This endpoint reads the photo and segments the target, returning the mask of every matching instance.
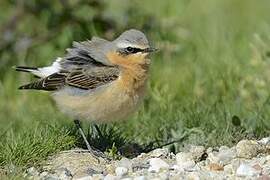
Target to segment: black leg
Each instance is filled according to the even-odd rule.
[[[74,120],[75,125],[79,131],[81,135],[83,138],[88,150],[92,153],[94,153],[94,152],[89,143],[87,140],[87,139],[82,129],[81,124],[79,120]]]
[[[111,159],[109,158],[103,153],[97,150],[97,151],[92,149],[82,129],[81,124],[79,120],[74,120],[75,125],[79,131],[84,140],[84,141],[86,144],[88,150],[99,162],[99,158],[97,157],[101,157],[103,158],[107,161],[108,161]],[[102,134],[100,130],[98,129],[98,133],[101,134]],[[97,128],[99,127],[95,126]]]

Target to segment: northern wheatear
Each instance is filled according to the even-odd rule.
[[[146,37],[142,32],[132,29],[121,34],[118,38],[113,41],[109,41],[94,36],[91,40],[80,42],[74,42],[73,47],[67,50],[67,54],[61,58],[57,58],[51,66],[38,68],[18,66],[15,70],[20,71],[29,72],[40,78],[29,84],[23,85],[18,89],[34,89],[39,90],[52,91],[52,96],[61,110],[75,119],[75,123],[79,128],[81,134],[86,142],[88,149],[92,151],[80,127],[79,119],[92,121],[100,123],[104,123],[125,118],[130,114],[135,111],[142,100],[144,96],[150,61],[148,55],[156,50],[150,46]]]

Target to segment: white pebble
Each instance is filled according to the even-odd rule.
[[[267,145],[270,144],[270,137],[265,137],[267,138],[263,138],[257,142],[263,145]]]
[[[96,180],[100,180],[104,179],[104,175],[102,174],[93,174],[92,177],[92,179]]]
[[[126,178],[121,178],[121,180],[131,180],[133,179],[128,177]]]
[[[31,176],[38,176],[39,174],[39,173],[35,167],[29,167],[31,168],[27,169],[27,174]]]
[[[81,177],[74,180],[91,180],[92,178],[92,176],[83,176],[85,177]]]
[[[191,153],[181,152],[179,153],[177,153],[176,156],[176,161],[178,166],[183,169],[187,171],[193,171],[196,164],[192,157],[192,154]]]
[[[236,172],[236,175],[239,176],[255,176],[260,174],[260,171],[259,171],[255,169],[251,166],[247,164],[241,164],[238,168]]]
[[[151,158],[152,157],[156,157],[157,158],[163,156],[167,156],[169,154],[169,150],[164,148],[163,149],[159,148],[154,150],[150,153]]]
[[[187,179],[196,180],[200,180],[201,179],[198,173],[196,172],[192,172],[188,174]]]
[[[229,165],[225,165],[224,168],[224,172],[226,172],[228,174],[233,174],[234,173],[234,169],[232,165],[233,164],[227,164]]]
[[[133,180],[146,180],[146,177],[144,176],[138,176],[133,178],[135,179]]]
[[[60,169],[56,171],[56,173],[59,178],[59,179],[64,180],[72,179],[72,177],[71,173],[68,169],[64,168],[62,169]]]
[[[132,171],[132,161],[130,159],[126,158],[122,158],[119,162],[118,160],[117,166],[120,167],[124,167],[128,169],[130,171]]]
[[[213,163],[220,164],[224,166],[230,163],[236,156],[236,149],[234,148],[229,148],[225,146],[222,146],[219,150],[219,152],[215,152],[215,151],[209,153],[207,159],[207,163]]]
[[[105,176],[104,180],[118,180],[118,178],[116,176],[109,174]]]
[[[176,171],[179,172],[184,172],[184,169],[181,167],[177,165],[173,165],[171,168],[171,169]]]
[[[41,173],[40,176],[41,177],[45,177],[50,173],[46,171],[45,171]]]
[[[176,161],[178,165],[180,165],[185,162],[188,161],[193,160],[192,155],[191,153],[181,152],[179,153],[177,153],[176,156]]]
[[[159,158],[153,158],[149,159],[150,166],[148,170],[150,172],[158,172],[162,169],[168,169],[169,167],[169,166],[166,162]]]
[[[125,167],[117,167],[115,170],[116,176],[122,177],[123,176],[127,175],[128,173],[128,169]]]

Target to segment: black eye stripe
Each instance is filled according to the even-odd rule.
[[[142,49],[129,46],[129,47],[124,48],[116,50],[121,54],[124,55],[135,54],[139,52],[144,52],[145,50],[146,49]]]
[[[131,53],[143,52],[143,49],[131,47],[128,47],[124,50],[126,50],[126,52]]]

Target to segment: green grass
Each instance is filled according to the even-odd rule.
[[[175,146],[177,150],[181,150],[182,145],[191,143],[204,146],[232,145],[242,138],[258,138],[269,135],[270,129],[270,103],[269,99],[270,79],[270,13],[268,9],[270,2],[266,0],[259,1],[223,0],[218,1],[208,0],[201,2],[193,0],[169,1],[155,1],[155,8],[153,8],[152,1],[138,1],[133,4],[112,1],[104,12],[119,20],[117,32],[125,29],[126,22],[128,27],[144,28],[153,43],[161,49],[153,58],[150,79],[148,86],[148,94],[138,113],[131,117],[124,123],[116,123],[107,127],[109,132],[114,132],[115,137],[108,135],[107,147],[96,142],[96,146],[110,149],[115,141],[121,146],[123,141],[131,142],[146,146],[154,142],[158,145],[175,140],[181,139]],[[69,149],[77,145],[82,146],[81,140],[77,141],[78,135],[74,130],[71,119],[60,113],[47,93],[24,91],[17,91],[17,86],[29,80],[27,75],[13,72],[10,67],[15,64],[46,65],[55,57],[63,55],[63,49],[69,46],[72,40],[91,38],[76,34],[73,24],[67,24],[60,34],[50,41],[42,43],[37,42],[33,47],[16,54],[2,52],[1,61],[4,57],[10,60],[3,65],[0,80],[0,167],[6,168],[12,165],[22,168],[40,164],[49,155],[65,149]],[[103,32],[94,27],[95,33],[103,37]],[[232,124],[233,119],[240,120],[240,124]],[[22,25],[20,34],[26,31]],[[84,123],[85,130],[89,129],[88,124]],[[6,11],[11,11],[12,7],[8,7]],[[43,26],[35,28],[42,30]],[[130,13],[126,11],[131,8]]]

